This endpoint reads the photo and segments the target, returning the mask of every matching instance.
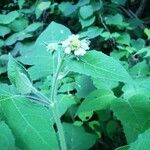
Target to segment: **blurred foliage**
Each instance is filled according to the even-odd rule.
[[[150,4],[148,0],[67,0],[50,0],[4,0],[0,2],[0,84],[1,88],[4,83],[10,84],[7,73],[7,66],[10,53],[22,65],[24,65],[35,87],[44,93],[47,94],[50,88],[51,79],[48,75],[50,71],[46,69],[52,67],[46,59],[40,60],[34,56],[40,57],[42,55],[48,58],[47,53],[34,52],[35,45],[46,44],[43,41],[39,44],[37,39],[46,28],[53,21],[62,24],[70,29],[72,33],[81,35],[79,37],[91,39],[91,49],[95,49],[113,57],[115,60],[120,61],[132,77],[134,79],[135,89],[128,85],[116,82],[111,82],[106,84],[104,80],[97,80],[96,75],[91,78],[83,76],[71,76],[62,80],[63,86],[59,89],[61,94],[69,92],[74,94],[77,100],[77,105],[74,105],[74,100],[67,104],[69,108],[65,114],[63,114],[63,119],[73,123],[75,126],[65,123],[64,125],[65,129],[69,128],[76,132],[82,133],[82,137],[86,137],[92,143],[89,147],[94,143],[88,133],[84,133],[82,126],[88,131],[95,134],[98,138],[97,142],[91,149],[95,150],[100,149],[109,150],[114,149],[120,146],[132,143],[131,145],[117,149],[128,149],[141,150],[142,140],[147,143],[146,139],[150,135],[149,130],[144,131],[149,128],[148,107],[145,113],[139,115],[135,121],[134,116],[135,114],[129,109],[131,105],[139,111],[135,113],[142,112],[141,104],[139,99],[134,95],[138,94],[147,95],[140,98],[146,103],[142,103],[145,107],[150,104],[145,100],[150,97],[149,90],[150,88],[149,83],[150,69],[149,71],[150,59]],[[98,107],[97,109],[97,103],[93,104],[84,106],[89,96],[93,98],[91,93],[95,88],[100,89],[105,87],[108,91],[106,92],[102,90],[104,94],[99,96],[106,96],[107,101],[111,99],[114,95],[128,101],[115,101],[111,107],[111,109],[108,109],[108,104],[103,105],[103,110]],[[8,140],[13,138],[12,134],[8,126],[2,122],[1,125],[1,129],[5,128]],[[141,118],[145,121],[142,125],[142,129],[139,129]],[[43,115],[49,116],[44,108]],[[137,123],[137,131],[132,130]],[[25,94],[31,89],[24,89]],[[137,100],[136,107],[132,102]],[[115,71],[119,74],[123,70]],[[19,80],[23,78],[21,73]],[[81,103],[81,104],[77,111],[77,106]],[[139,141],[139,149],[136,143]],[[142,150],[148,150],[147,146]],[[88,110],[89,105],[93,107]],[[14,146],[14,142],[9,143]],[[36,75],[35,72],[39,70],[40,70]],[[85,99],[82,104],[81,102],[85,97]],[[44,68],[44,64],[48,65]],[[24,82],[28,82],[27,78]],[[8,105],[10,108],[14,106]],[[124,113],[126,113],[126,117],[124,117]],[[50,127],[50,131],[54,132]],[[55,134],[51,136],[55,138]],[[0,117],[2,114],[0,110]],[[74,113],[73,117],[70,116]],[[19,127],[22,128],[20,123]]]

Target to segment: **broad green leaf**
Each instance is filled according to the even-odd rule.
[[[9,33],[10,33],[10,28],[4,26],[0,26],[0,36],[4,37],[6,35]]]
[[[12,31],[13,30],[15,32],[19,32],[25,29],[28,25],[28,20],[24,18],[19,18],[15,20],[8,25]]]
[[[27,38],[29,38],[33,36],[32,34],[27,33],[23,31],[17,33],[15,33],[11,35],[6,39],[5,44],[7,46],[13,45],[14,44],[18,41],[21,41]]]
[[[33,66],[29,68],[29,73],[31,77],[32,80],[36,80],[40,78],[44,77],[51,74],[53,66],[52,61],[52,57],[47,50],[46,47],[45,43],[47,44],[53,42],[60,42],[66,39],[71,33],[69,29],[64,26],[54,22],[52,22],[41,34],[36,41],[34,46],[33,47],[32,51],[31,51],[25,55],[23,55],[19,60],[25,64],[29,65],[33,65]]]
[[[86,5],[81,7],[79,13],[80,11],[80,16],[84,19],[86,19],[92,16],[93,14],[93,9],[91,5]]]
[[[92,78],[94,86],[98,89],[103,89],[101,88],[109,89],[109,90],[114,88],[118,86],[118,82],[114,81],[107,80],[100,78]]]
[[[88,94],[94,90],[95,90],[95,88],[91,79],[89,76],[81,75],[83,76],[78,76],[76,79],[76,84],[75,89],[77,90],[77,94],[76,95],[81,98],[86,98],[84,97],[88,96]]]
[[[42,25],[43,27],[43,23],[37,22],[35,22],[31,24],[25,29],[25,32],[29,33],[27,32],[33,32],[40,28]]]
[[[27,94],[31,93],[34,88],[33,87],[31,82],[24,73],[19,72],[15,74],[17,75],[16,78],[16,86],[18,90],[19,93],[23,94]]]
[[[114,113],[114,114],[121,122],[124,128],[125,133],[128,141],[129,143],[134,141],[137,137],[137,135],[143,131],[144,130],[143,128],[145,124],[150,118],[150,100],[144,95],[135,95],[130,98],[125,100],[126,99],[117,99],[112,102],[112,109]]]
[[[13,135],[10,129],[7,125],[6,123],[1,121],[0,124],[0,149],[3,150],[15,150],[16,149],[15,146],[15,140]]]
[[[21,96],[15,94],[15,93],[9,90],[13,90],[8,86],[4,85],[0,88],[0,101],[1,107],[5,117],[6,122],[9,126],[14,134],[16,140],[17,146],[23,150],[30,150],[37,149],[42,150],[42,149],[46,150],[50,150],[59,149],[57,141],[56,134],[53,128],[53,121],[50,110],[42,106],[33,103],[29,101],[29,99],[24,98]]]
[[[29,76],[25,68],[10,55],[9,54],[8,68],[7,67],[8,73],[8,77],[12,84],[16,85],[16,78],[19,72],[22,73],[23,73],[29,77]]]
[[[72,95],[58,95],[58,104],[59,116],[61,117],[67,110],[71,105],[76,104],[75,99]]]
[[[8,24],[15,20],[15,19],[19,17],[19,13],[16,11],[12,11],[7,14],[5,16],[4,14],[0,14],[0,24]]]
[[[83,74],[96,78],[101,78],[105,80],[115,81],[130,82],[132,83],[132,79],[131,78],[127,72],[119,62],[108,56],[100,52],[94,51],[90,51],[78,60],[71,60],[68,66],[70,70],[70,71],[77,72],[81,74]]]
[[[113,94],[114,93],[110,90],[103,89],[99,90],[96,90],[90,93],[80,105],[78,110],[77,113],[78,114],[80,114],[82,112],[91,112],[99,110],[103,110],[109,108],[111,103],[115,97]]]
[[[149,73],[150,70],[148,65],[146,61],[146,60],[143,61],[138,63],[129,69],[129,73],[133,76],[131,77],[137,78],[142,77],[146,77]]]
[[[131,84],[127,84],[123,87],[122,91],[124,92],[123,96],[124,98],[128,98],[140,93],[141,94],[145,95],[146,97],[150,97],[150,92],[149,94],[150,86],[150,78],[148,77],[140,77],[142,78],[138,78],[134,80],[134,84],[132,86]]]
[[[94,38],[100,35],[100,33],[104,30],[101,28],[96,27],[98,26],[93,26],[91,27],[90,27],[86,30],[88,31],[81,32],[80,35],[81,38],[86,37],[89,39],[90,39]]]
[[[33,87],[31,82],[28,77],[29,77],[29,76],[25,68],[10,55],[9,54],[8,69],[8,76],[12,84],[14,84],[19,92],[19,93],[23,94],[27,94],[31,93],[34,88]]]
[[[95,135],[85,132],[84,128],[83,127],[75,126],[71,124],[65,123],[63,123],[64,130],[67,144],[67,149],[70,150],[86,150],[90,148],[95,144],[97,137]]]
[[[133,143],[131,144],[129,150],[149,150],[150,146],[150,129],[147,130],[143,133],[139,135],[137,140]]]

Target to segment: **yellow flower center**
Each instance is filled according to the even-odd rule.
[[[70,46],[72,50],[80,48],[80,40],[78,38],[74,38],[72,41],[71,39]]]

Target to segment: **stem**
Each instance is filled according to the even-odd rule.
[[[66,141],[65,139],[63,127],[60,119],[58,115],[58,111],[57,107],[54,107],[53,112],[54,121],[55,121],[57,128],[58,135],[59,139],[60,147],[61,150],[67,150]]]
[[[63,57],[58,63],[55,75],[53,76],[53,80],[51,90],[51,101],[54,102],[56,101],[57,90],[58,82],[58,77],[61,70],[63,64],[64,56]]]
[[[63,127],[61,123],[61,121],[59,116],[56,100],[57,102],[57,98],[58,82],[58,77],[60,72],[62,68],[63,63],[65,55],[60,59],[59,60],[57,66],[56,72],[53,77],[53,80],[51,90],[51,97],[50,101],[54,103],[52,104],[54,104],[52,109],[54,120],[56,124],[58,132],[58,134],[60,145],[60,149],[63,150],[67,150],[67,148],[64,134]],[[52,107],[51,105],[50,103],[50,107]]]

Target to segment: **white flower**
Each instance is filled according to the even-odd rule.
[[[86,50],[81,48],[77,49],[79,50],[74,51],[74,55],[78,56],[82,56],[86,54]]]
[[[85,40],[81,40],[81,47],[85,49],[85,50],[89,50],[91,48],[89,47],[90,41],[83,39]]]
[[[62,42],[62,47],[64,47],[64,48],[68,46],[69,46],[70,42],[70,40],[68,39]]]
[[[66,47],[64,51],[66,54],[70,54],[71,52],[71,48],[70,47]]]
[[[53,51],[58,49],[58,43],[50,43],[46,46],[48,51],[50,50]]]
[[[78,35],[74,35],[74,34],[70,36],[69,36],[67,40],[66,38],[66,40],[62,42],[62,47],[64,47],[64,52],[67,54],[73,54],[77,56],[83,56],[86,52],[86,50],[89,50],[89,46],[90,42],[89,41],[84,39],[85,40],[80,40]]]

